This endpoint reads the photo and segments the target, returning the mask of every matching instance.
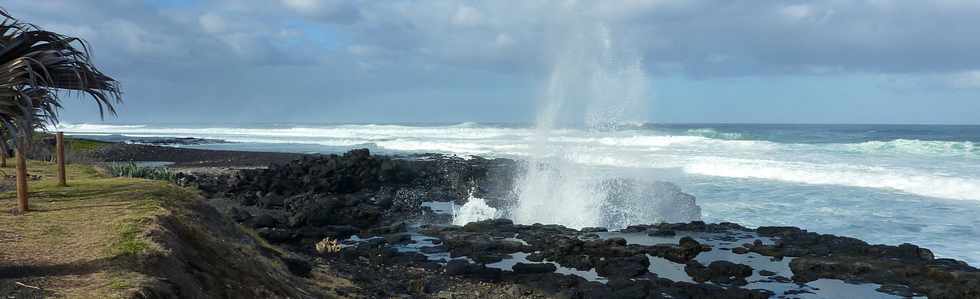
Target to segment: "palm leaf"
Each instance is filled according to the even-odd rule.
[[[89,47],[83,40],[44,30],[32,24],[21,22],[0,7],[0,18],[4,18],[0,25],[0,128],[0,135],[14,135],[27,139],[34,130],[45,129],[47,124],[57,124],[62,95],[83,95],[93,99],[99,108],[100,116],[104,118],[106,112],[115,116],[115,104],[121,102],[121,94],[118,82],[100,71],[92,64],[89,52]]]

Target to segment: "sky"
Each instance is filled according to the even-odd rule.
[[[125,98],[118,115],[104,120],[117,123],[258,122],[533,122],[538,118],[556,70],[588,72],[589,68],[561,67],[557,64],[588,63],[610,58],[586,50],[574,59],[559,59],[580,48],[607,45],[643,74],[627,84],[644,92],[631,95],[642,105],[641,120],[654,122],[823,123],[919,123],[980,124],[980,1],[939,0],[933,1],[868,0],[840,1],[672,1],[668,0],[560,1],[264,0],[6,0],[0,6],[18,18],[49,30],[83,38],[90,44],[96,65],[122,83]],[[65,122],[100,122],[97,107],[87,100],[71,98],[61,116]],[[621,96],[624,84],[606,84],[592,90],[601,105],[607,97]]]

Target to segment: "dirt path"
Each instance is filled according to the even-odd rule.
[[[42,176],[40,180],[31,181],[31,212],[20,216],[10,213],[16,206],[15,192],[9,191],[0,193],[0,278],[0,295],[15,294],[28,297],[42,293],[46,296],[65,297],[116,297],[134,284],[142,276],[125,270],[126,257],[150,249],[150,243],[140,239],[140,222],[163,212],[153,201],[164,195],[161,189],[167,187],[158,182],[102,177],[93,168],[80,166],[69,167],[70,187],[56,187],[53,164],[33,161],[29,167],[31,174]],[[10,168],[2,171],[12,173],[14,169]]]

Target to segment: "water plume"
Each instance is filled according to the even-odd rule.
[[[519,223],[555,223],[573,227],[602,226],[623,226],[635,222],[668,220],[664,217],[623,217],[624,213],[615,212],[635,208],[651,208],[647,205],[633,206],[650,195],[622,191],[613,188],[624,184],[608,184],[618,176],[614,171],[605,171],[573,162],[579,154],[589,152],[589,148],[553,141],[561,125],[583,125],[593,134],[616,129],[623,124],[634,124],[644,121],[646,113],[644,104],[650,97],[648,88],[650,81],[644,69],[642,57],[618,38],[608,23],[581,12],[573,4],[563,8],[554,25],[558,29],[552,35],[557,37],[554,61],[546,86],[540,99],[535,132],[531,142],[526,167],[515,191],[518,199],[509,216]],[[650,213],[631,213],[628,215],[650,215]]]

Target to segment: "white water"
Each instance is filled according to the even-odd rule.
[[[813,185],[828,185],[882,189],[935,198],[980,201],[980,151],[970,142],[942,141],[876,141],[853,143],[799,144],[752,140],[726,140],[687,135],[670,135],[650,130],[597,131],[572,129],[555,129],[544,140],[538,138],[537,128],[510,128],[487,126],[441,126],[421,127],[394,125],[341,125],[278,128],[180,127],[133,125],[117,126],[111,125],[63,124],[60,129],[74,135],[97,135],[120,134],[136,137],[190,137],[220,139],[236,143],[207,145],[201,147],[267,150],[283,149],[294,152],[336,152],[356,147],[365,147],[387,152],[436,152],[463,155],[481,155],[493,157],[554,157],[559,155],[579,166],[636,169],[679,169],[689,174],[718,177],[758,179]],[[539,147],[551,147],[564,150],[540,153]]]
[[[457,209],[454,204],[452,214],[453,217],[452,224],[461,226],[471,222],[475,222],[484,220],[500,218],[502,215],[498,210],[488,205],[483,198],[475,197],[471,192],[466,203]]]
[[[511,215],[516,223],[555,223],[577,228],[609,225],[603,218],[612,190],[608,190],[605,181],[623,176],[615,171],[600,171],[581,165],[580,159],[591,154],[590,149],[576,146],[581,140],[569,135],[567,130],[557,129],[562,122],[585,123],[587,131],[614,130],[619,123],[642,121],[645,114],[642,108],[650,97],[647,89],[650,83],[644,71],[642,59],[616,39],[616,34],[605,21],[592,19],[572,3],[558,11],[551,35],[556,37],[555,57],[549,79],[541,97],[534,135],[528,136],[528,165],[516,187],[518,202]],[[616,146],[619,140],[599,139],[599,143]],[[643,219],[638,221],[654,222],[658,219]],[[640,207],[616,207],[621,210]],[[629,194],[633,196],[646,196],[639,194]],[[638,200],[623,200],[632,203]]]
[[[564,178],[544,170],[524,183],[537,184],[538,192],[555,194],[536,204],[526,203],[527,211],[542,211],[535,216],[543,222],[574,223],[585,226],[595,219],[589,201],[603,198],[603,191],[585,187],[602,178],[625,175],[643,179],[660,179],[676,183],[686,192],[697,196],[704,221],[730,221],[748,225],[794,225],[821,232],[854,236],[873,242],[893,244],[912,242],[936,250],[940,255],[980,262],[980,175],[980,152],[971,141],[921,141],[904,138],[887,141],[868,141],[824,143],[796,143],[783,141],[741,140],[737,132],[721,132],[709,129],[673,131],[642,129],[598,130],[561,128],[551,130],[542,139],[538,128],[467,124],[435,126],[377,125],[235,126],[90,125],[86,124],[64,124],[61,129],[70,134],[213,138],[237,142],[194,146],[200,148],[303,152],[339,152],[358,147],[366,147],[380,153],[408,153],[427,152],[527,159],[532,156],[544,163],[556,158],[564,161]],[[576,205],[564,203],[561,198],[587,198]],[[558,151],[540,151],[540,147],[562,149]]]

